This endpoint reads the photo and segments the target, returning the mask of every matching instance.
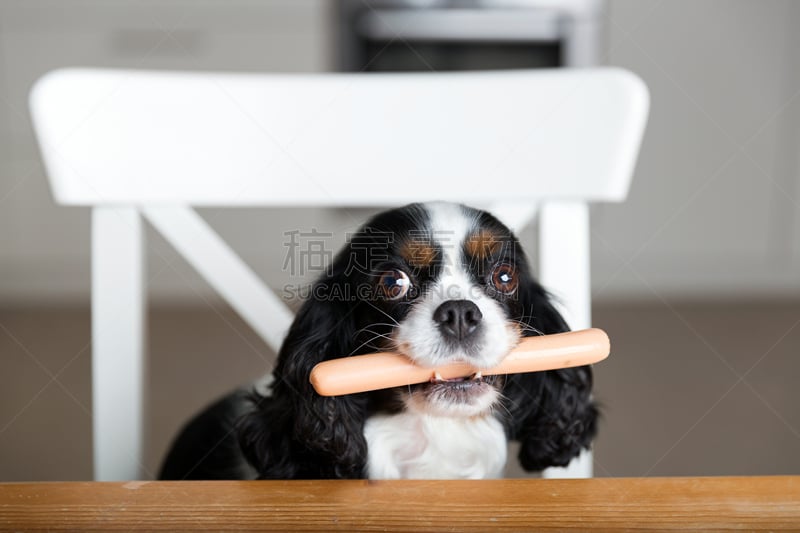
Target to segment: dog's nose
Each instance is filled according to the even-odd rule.
[[[477,305],[473,302],[468,300],[448,300],[440,305],[433,313],[433,319],[439,326],[444,335],[461,340],[471,335],[478,327],[483,317],[481,312]]]

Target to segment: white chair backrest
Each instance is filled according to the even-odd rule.
[[[427,199],[451,199],[472,204],[488,199],[531,203],[546,199],[577,199],[585,201],[621,201],[627,192],[647,109],[647,93],[640,79],[620,69],[594,69],[430,74],[326,74],[304,75],[217,74],[88,70],[60,70],[47,75],[37,83],[30,96],[35,124],[57,202],[73,205],[146,204],[215,205],[395,205]]]
[[[573,329],[590,326],[588,202],[623,200],[627,194],[648,111],[648,93],[641,80],[624,70],[612,69],[447,73],[268,75],[67,69],[52,72],[37,82],[30,97],[33,120],[56,200],[61,204],[93,206],[92,249],[93,375],[95,478],[105,480],[137,478],[141,471],[144,373],[144,292],[142,216],[154,225],[271,346],[277,349],[292,318],[286,307],[190,206],[392,206],[414,201],[447,200],[494,208],[496,215],[518,228],[540,210],[539,280],[563,301],[562,309]],[[591,457],[586,456],[565,471],[549,470],[549,476],[591,474]]]

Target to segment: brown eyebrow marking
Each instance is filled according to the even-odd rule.
[[[430,267],[435,260],[437,253],[436,249],[428,239],[418,237],[409,239],[403,242],[400,248],[400,255],[411,265],[417,267]]]
[[[465,250],[468,255],[476,259],[486,259],[498,253],[502,245],[502,240],[500,236],[488,230],[481,230],[469,236],[465,242]]]

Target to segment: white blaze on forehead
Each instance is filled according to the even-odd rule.
[[[441,301],[453,299],[466,299],[474,301],[478,306],[482,307],[476,300],[481,299],[471,278],[463,257],[463,246],[467,238],[475,230],[475,223],[474,218],[470,218],[463,207],[458,204],[439,202],[426,205],[429,213],[433,241],[442,249],[442,260],[441,271],[433,292],[437,292]]]
[[[454,274],[462,269],[462,245],[473,229],[474,221],[468,217],[461,205],[442,202],[424,204],[429,215],[433,242],[442,248],[443,258],[443,274]]]

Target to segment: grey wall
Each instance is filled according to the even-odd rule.
[[[798,156],[800,119],[800,38],[795,30],[800,20],[800,3],[788,1],[678,1],[668,2],[612,1],[608,29],[609,63],[626,67],[641,75],[650,87],[652,104],[650,121],[629,200],[624,206],[604,206],[596,210],[594,247],[595,291],[600,297],[630,295],[647,298],[676,295],[700,298],[711,296],[797,296],[800,289],[800,177]]]
[[[608,3],[606,63],[628,67],[644,78],[652,93],[652,115],[628,203],[594,207],[593,264],[594,290],[596,299],[636,299],[800,296],[800,177],[798,156],[800,115],[800,38],[793,30],[800,22],[800,3],[785,1],[672,1],[618,0]],[[322,0],[234,1],[6,0],[0,2],[0,305],[87,302],[89,279],[89,217],[86,209],[55,207],[41,168],[26,108],[26,95],[34,79],[50,69],[67,65],[272,71],[322,71],[332,66],[331,4]],[[271,285],[280,287],[288,275],[280,270],[285,230],[316,227],[335,232],[339,238],[365,216],[365,212],[280,212],[204,210],[203,214]],[[195,301],[213,296],[201,280],[156,236],[150,232],[150,288],[154,299]]]

